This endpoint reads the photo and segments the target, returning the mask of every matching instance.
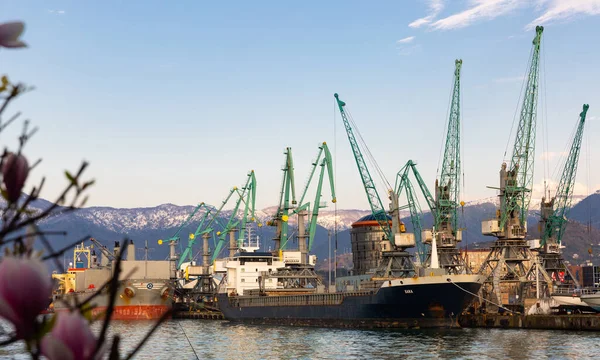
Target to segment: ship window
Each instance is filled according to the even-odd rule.
[[[242,277],[241,282],[245,282],[245,279],[243,278]]]
[[[241,268],[241,272],[245,272],[245,268]]]

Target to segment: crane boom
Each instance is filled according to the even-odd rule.
[[[579,116],[578,124],[569,153],[564,165],[561,178],[559,183],[555,197],[550,201],[555,208],[553,213],[545,222],[541,242],[543,247],[552,237],[559,245],[568,222],[567,217],[571,207],[572,199],[576,176],[586,116],[589,106],[588,104],[584,104],[583,109]]]
[[[108,260],[115,260],[115,256],[109,251],[107,247],[94,238],[90,238],[90,240],[93,244],[97,245],[98,248],[101,252],[107,259]]]
[[[452,94],[452,98],[446,138],[444,155],[442,165],[440,180],[436,181],[435,196],[435,200],[434,225],[435,231],[442,231],[446,232],[454,238],[458,227],[458,222],[457,211],[459,198],[461,161],[460,156],[460,77],[462,64],[462,60],[456,59],[455,63],[454,82]]]
[[[531,196],[531,189],[533,182],[536,129],[537,108],[538,98],[539,65],[541,42],[543,27],[537,26],[533,46],[529,69],[526,81],[525,93],[521,109],[520,116],[504,193],[499,227],[501,230],[505,230],[505,236],[523,238],[527,231],[525,227]],[[510,218],[518,220],[520,228],[517,234],[511,234],[504,229]]]
[[[387,240],[394,244],[394,235],[381,199],[376,189],[375,184],[371,176],[357,141],[355,137],[344,109],[346,103],[339,99],[338,93],[334,94],[346,131],[362,181],[374,218],[375,218],[383,231]]]
[[[325,170],[326,167],[330,188],[333,204],[337,201],[336,199],[334,183],[332,158],[331,154],[325,142],[324,142],[321,147],[324,153],[324,157],[321,163],[321,169],[314,202],[309,226],[309,230],[308,251],[311,251],[315,236],[319,209],[321,208],[320,201]]]

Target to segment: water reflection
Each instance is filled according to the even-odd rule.
[[[345,359],[506,359],[544,358],[555,359],[571,359],[600,358],[599,334],[591,332],[577,332],[522,330],[479,329],[417,330],[364,330],[330,329],[272,326],[252,326],[230,323],[226,321],[194,320],[172,320],[163,324],[135,358],[140,359],[196,359],[196,355],[201,359]],[[151,321],[121,322],[115,321],[109,330],[110,335],[120,333],[122,355],[131,351],[153,325]],[[16,344],[0,350],[0,358],[25,358],[22,344]],[[93,329],[99,331],[99,323]]]

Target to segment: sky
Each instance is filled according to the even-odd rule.
[[[541,196],[544,182],[555,184],[583,103],[590,103],[575,192],[582,194],[600,189],[600,167],[595,166],[600,154],[600,86],[600,46],[600,0],[334,1],[239,1],[217,2],[183,1],[143,1],[7,0],[0,2],[0,22],[20,20],[27,24],[22,38],[29,48],[16,50],[0,49],[0,72],[36,88],[13,103],[6,114],[20,112],[40,129],[23,152],[31,160],[44,159],[28,178],[28,188],[47,176],[43,197],[53,199],[66,184],[64,169],[75,170],[83,159],[90,162],[86,177],[96,179],[87,206],[150,207],[165,203],[191,205],[202,201],[218,205],[232,187],[244,184],[248,170],[256,171],[258,209],[278,204],[285,147],[292,147],[299,193],[321,142],[327,142],[333,154],[338,209],[369,207],[333,95],[339,93],[385,177],[393,184],[396,174],[409,158],[417,162],[423,178],[433,187],[444,140],[455,59],[462,58],[461,111],[464,182],[461,197],[465,202],[495,196],[495,191],[485,186],[497,186],[501,163],[510,156],[514,136],[513,125],[536,25],[543,25],[541,83],[538,122],[534,196]],[[4,145],[14,149],[20,125],[12,126],[2,134]],[[329,200],[330,192],[325,187],[322,200]]]

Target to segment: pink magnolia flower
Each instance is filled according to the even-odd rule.
[[[16,329],[17,337],[24,339],[30,338],[33,334],[35,330],[35,321],[38,314],[45,309],[49,301],[51,295],[52,285],[51,279],[44,264],[39,260],[35,258],[20,258],[5,256],[0,263],[0,316],[13,323]]]
[[[27,46],[23,41],[19,40],[19,38],[23,32],[24,28],[24,22],[7,22],[9,23],[0,24],[0,47],[13,48],[18,48]]]
[[[41,353],[50,360],[58,359],[65,360],[82,360],[93,359],[94,351],[96,347],[97,341],[90,328],[87,320],[78,312],[65,312],[57,314],[58,318],[51,332],[42,338],[41,347]],[[102,351],[100,351],[96,358],[102,357]]]
[[[29,172],[29,168],[27,160],[24,156],[20,154],[8,153],[5,158],[2,168],[2,174],[9,202],[16,202],[20,196]]]

